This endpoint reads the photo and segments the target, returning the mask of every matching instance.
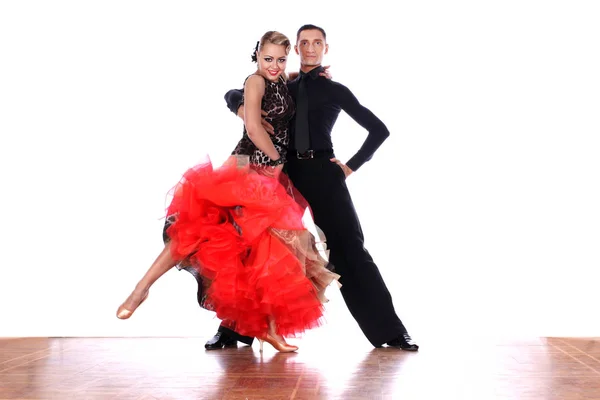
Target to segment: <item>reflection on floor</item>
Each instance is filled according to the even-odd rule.
[[[298,353],[280,354],[266,344],[262,355],[257,345],[205,352],[203,338],[14,338],[0,339],[0,399],[313,399],[600,399],[600,339],[534,338],[527,340],[470,340],[458,348],[450,343],[420,342],[421,350],[415,354],[388,348],[352,348],[329,341],[320,343],[317,336],[311,340],[289,341],[301,346]]]

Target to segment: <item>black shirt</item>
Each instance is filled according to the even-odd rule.
[[[370,160],[375,152],[389,135],[389,131],[382,121],[378,118],[368,109],[360,104],[358,100],[348,88],[341,84],[318,75],[323,71],[323,67],[318,67],[308,72],[307,89],[309,104],[309,112],[308,110],[311,150],[325,150],[333,148],[331,137],[331,133],[340,111],[344,111],[360,125],[368,131],[368,136],[359,150],[346,164],[351,170],[356,171],[366,162]],[[237,115],[237,110],[243,102],[243,92],[239,90],[231,90],[225,96],[229,109]],[[288,82],[288,87],[292,96],[296,98],[299,77],[294,80]],[[291,137],[290,143],[293,148],[294,122],[292,122]]]

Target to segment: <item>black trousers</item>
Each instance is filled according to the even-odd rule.
[[[290,151],[286,170],[294,185],[308,202],[313,212],[315,222],[324,232],[330,252],[329,260],[333,265],[335,272],[341,275],[341,293],[352,315],[367,338],[374,346],[378,347],[406,332],[405,327],[395,312],[391,296],[374,261],[364,246],[364,238],[360,223],[345,181],[343,170],[336,164],[330,161],[330,156],[304,160],[297,159]]]
[[[373,346],[378,347],[406,332],[405,327],[395,312],[391,296],[374,261],[364,246],[364,238],[360,223],[347,187],[342,169],[330,160],[330,156],[304,160],[300,160],[289,154],[286,171],[295,186],[310,204],[315,222],[324,232],[330,252],[329,260],[340,276],[341,292],[349,310],[363,332]],[[241,335],[222,325],[218,330],[237,340],[250,345],[254,339]],[[199,286],[198,299],[202,307],[201,278],[196,274]]]

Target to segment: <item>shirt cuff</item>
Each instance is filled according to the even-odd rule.
[[[365,160],[360,160],[362,159],[358,155],[354,155],[346,164],[353,172],[356,172],[365,162]]]

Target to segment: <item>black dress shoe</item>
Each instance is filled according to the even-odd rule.
[[[418,351],[419,347],[416,343],[414,343],[412,339],[408,333],[405,333],[387,343],[388,346],[398,348],[407,351]]]
[[[214,337],[207,341],[205,345],[205,349],[212,350],[221,349],[225,347],[237,347],[237,340],[231,338],[222,332],[217,332]]]

